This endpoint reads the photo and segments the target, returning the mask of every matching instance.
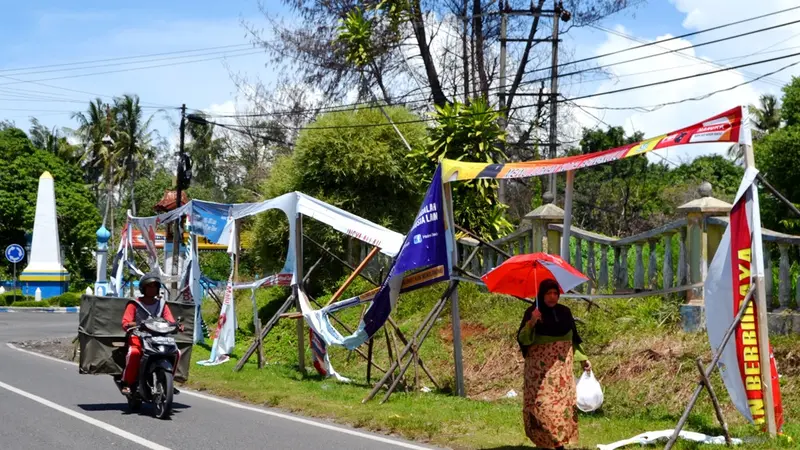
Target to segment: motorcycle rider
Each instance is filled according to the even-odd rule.
[[[176,322],[166,302],[162,299],[158,298],[161,286],[161,280],[159,274],[150,272],[140,278],[139,287],[142,296],[137,299],[128,301],[122,320],[122,328],[127,332],[135,328],[142,322],[150,317],[160,317],[170,322]],[[130,334],[127,341],[128,349],[125,365],[122,376],[122,393],[128,395],[136,388],[136,384],[142,352],[142,343],[138,336]],[[179,324],[179,329],[183,331],[183,326]]]

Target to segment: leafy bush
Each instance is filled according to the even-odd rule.
[[[80,300],[81,294],[73,292],[68,292],[61,295],[53,297],[48,299],[50,304],[54,306],[65,307],[75,307],[80,305]]]
[[[18,301],[14,302],[11,306],[16,307],[48,307],[52,306],[49,300],[44,300],[37,302],[34,300],[24,300],[22,301]]]

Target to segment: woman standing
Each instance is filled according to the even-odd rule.
[[[560,293],[559,285],[553,279],[546,279],[540,283],[537,295],[537,305],[526,309],[516,337],[525,358],[523,419],[526,434],[537,447],[563,449],[565,445],[578,441],[578,419],[576,403],[576,384],[573,372],[573,361],[581,361],[585,371],[591,371],[591,365],[580,346],[582,341],[578,335],[574,319],[569,308],[559,303]]]

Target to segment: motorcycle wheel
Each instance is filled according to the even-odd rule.
[[[172,406],[173,394],[173,374],[160,369],[157,373],[157,383],[155,388],[155,392],[153,396],[154,414],[157,419],[167,419],[170,415]]]

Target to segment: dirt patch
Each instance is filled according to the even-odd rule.
[[[467,339],[478,336],[484,336],[489,328],[479,324],[461,322],[461,333],[462,339]],[[453,342],[453,338],[452,327],[448,326],[446,327],[442,327],[439,332],[440,337],[444,342],[451,343]]]
[[[38,340],[22,342],[15,342],[12,344],[21,349],[32,351],[63,360],[78,362],[80,355],[80,350],[77,346],[77,342],[73,343],[73,339],[69,338],[56,339]]]

